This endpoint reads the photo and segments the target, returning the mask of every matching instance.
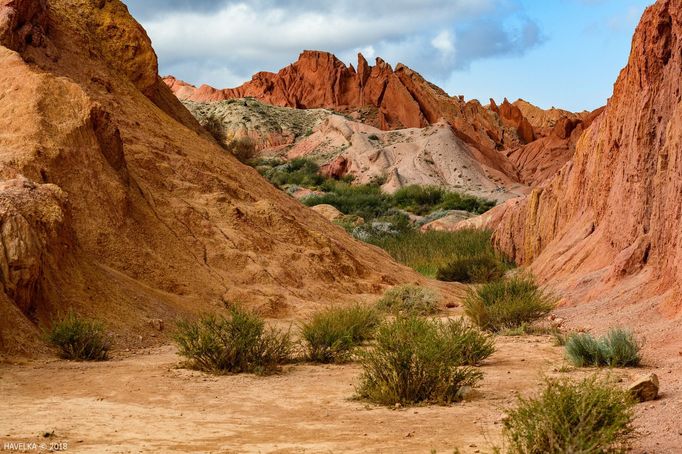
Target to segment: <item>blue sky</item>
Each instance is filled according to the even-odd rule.
[[[643,10],[653,0],[348,0],[128,0],[129,9],[148,31],[159,56],[161,74],[170,74],[195,84],[207,83],[217,87],[233,87],[245,82],[257,71],[275,71],[294,61],[302,49],[329,50],[347,63],[355,63],[357,51],[361,51],[370,61],[378,55],[393,65],[399,62],[406,64],[451,94],[480,99],[485,104],[490,96],[498,100],[523,98],[545,108],[555,106],[577,111],[597,108],[606,102],[619,71],[626,64],[632,35]]]

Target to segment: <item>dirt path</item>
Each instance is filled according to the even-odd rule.
[[[299,365],[289,366],[283,374],[270,377],[257,377],[248,375],[216,377],[177,368],[178,360],[173,347],[163,347],[102,363],[78,363],[63,361],[35,362],[24,365],[0,366],[0,452],[5,443],[18,441],[42,443],[66,440],[69,452],[113,453],[134,452],[271,452],[287,453],[320,452],[452,452],[456,447],[461,453],[491,452],[493,445],[499,445],[503,409],[513,403],[516,393],[531,394],[543,376],[565,375],[561,349],[553,347],[549,337],[502,337],[497,340],[498,351],[482,367],[485,377],[480,388],[466,402],[448,407],[421,407],[396,410],[372,406],[351,399],[360,370],[356,365],[333,366]],[[53,431],[53,438],[40,438],[39,434]],[[633,372],[614,371],[625,378]]]

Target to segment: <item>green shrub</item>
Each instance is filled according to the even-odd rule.
[[[325,194],[308,197],[304,202],[307,206],[313,206],[323,204],[328,204],[333,206],[346,215],[357,215],[368,221],[374,220],[387,214],[391,207],[389,196],[383,192],[379,186],[371,185],[354,185],[344,182],[328,180],[322,186],[322,191],[327,191]]]
[[[452,352],[452,357],[457,358],[460,364],[475,366],[495,352],[494,337],[483,332],[478,329],[467,324],[461,319],[452,319],[442,324],[440,328],[444,343]]]
[[[487,254],[482,255],[459,257],[456,258],[445,266],[438,269],[436,279],[449,282],[472,283],[483,283],[497,280],[503,277],[505,272],[505,267],[501,260],[493,255]]]
[[[505,329],[513,329],[533,322],[543,317],[553,309],[555,301],[553,297],[539,288],[532,279],[524,277],[514,277],[508,280],[494,281],[470,290],[464,300],[464,307],[465,313],[475,324],[483,329],[498,332]]]
[[[449,348],[441,323],[417,317],[399,317],[381,326],[378,330],[375,347],[361,354],[361,361],[363,372],[360,385],[357,390],[359,397],[381,404],[390,405],[399,404],[414,404],[427,401],[445,404],[461,400],[464,389],[474,386],[482,377],[481,373],[472,368],[462,365],[462,359],[454,348]]]
[[[439,297],[437,293],[430,289],[419,286],[411,285],[403,285],[387,290],[377,304],[380,309],[396,314],[423,315],[431,315],[438,312],[438,305]]]
[[[518,406],[510,411],[504,425],[504,434],[509,453],[534,454],[597,453],[625,453],[633,430],[632,424],[633,414],[632,410],[633,402],[627,392],[591,377],[577,383],[561,380],[548,381],[541,395],[536,398],[526,399],[520,398]]]
[[[612,329],[603,337],[598,339],[587,333],[571,335],[567,340],[565,346],[567,357],[572,364],[579,367],[594,366],[627,367],[635,367],[640,364],[641,358],[639,353],[640,347],[632,333],[622,329]]]
[[[381,320],[375,309],[356,305],[349,308],[332,308],[324,310],[314,315],[312,319],[302,324],[301,331],[305,344],[307,358],[312,361],[326,363],[347,361],[356,347],[373,336],[374,332]]]
[[[289,333],[277,331],[273,328],[266,328],[262,318],[239,307],[231,307],[229,317],[213,315],[207,315],[196,321],[179,321],[174,339],[178,346],[180,355],[187,358],[194,369],[218,374],[251,372],[265,374],[276,371],[279,365],[290,360],[292,346]]]
[[[71,311],[64,317],[55,322],[51,327],[47,334],[47,340],[59,349],[61,357],[66,359],[100,361],[106,360],[110,346],[104,331],[104,325],[99,321],[80,317],[75,313]]]
[[[315,188],[324,183],[325,179],[319,174],[320,168],[314,161],[303,158],[297,158],[290,161],[265,171],[263,174],[268,180],[276,186],[281,188],[288,185],[297,185],[310,188]]]

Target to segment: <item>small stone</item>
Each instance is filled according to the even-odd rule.
[[[659,382],[657,374],[650,374],[638,377],[628,388],[628,390],[638,401],[643,402],[655,400],[658,396],[659,388]]]
[[[450,301],[446,303],[446,308],[452,309],[453,308],[457,307],[457,304],[454,302]]]

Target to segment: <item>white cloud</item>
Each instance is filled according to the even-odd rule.
[[[537,30],[537,26],[522,16],[518,0],[396,0],[389,2],[382,0],[322,0],[318,1],[268,0],[239,1],[137,0],[128,3],[132,12],[139,18],[151,37],[159,58],[162,73],[169,73],[193,83],[207,83],[220,87],[234,86],[249,79],[253,73],[263,70],[275,71],[295,60],[302,49],[328,50],[347,62],[354,62],[356,54],[360,49],[369,61],[378,55],[393,64],[402,62],[435,79],[444,79],[454,70],[466,67],[473,61],[497,55],[522,53],[542,41],[539,33],[529,34],[528,30]]]
[[[451,31],[445,30],[436,35],[431,42],[431,45],[436,49],[442,54],[443,58],[450,58],[454,56],[455,52],[455,46],[454,37]]]

